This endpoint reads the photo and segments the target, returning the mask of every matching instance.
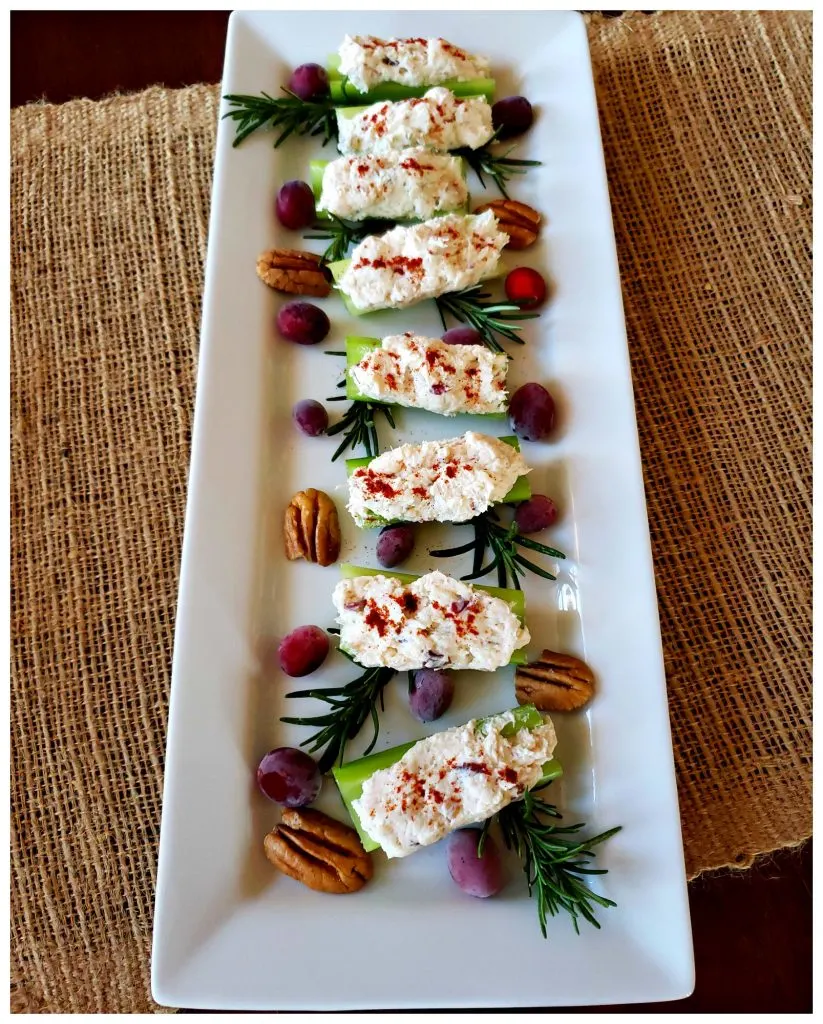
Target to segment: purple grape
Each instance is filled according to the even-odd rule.
[[[493,896],[500,892],[504,885],[502,864],[498,848],[491,836],[486,835],[482,857],[477,857],[477,851],[481,830],[468,828],[455,831],[447,838],[447,862],[450,875],[461,890],[471,896],[482,898]]]
[[[300,230],[313,224],[316,216],[315,203],[315,198],[311,188],[307,183],[299,180],[293,180],[285,183],[280,189],[276,198],[275,210],[278,219],[283,226],[292,230]]]
[[[555,404],[549,392],[539,383],[527,383],[518,389],[512,396],[509,403],[509,421],[514,433],[521,439],[531,441],[542,440],[550,434],[554,426],[555,414]]]
[[[399,524],[385,527],[381,530],[377,540],[376,551],[377,558],[381,566],[391,568],[405,561],[412,553],[415,542],[414,530],[408,525]]]
[[[461,326],[447,330],[442,337],[442,341],[451,345],[484,345],[483,337],[478,331],[473,328],[466,326]]]
[[[274,802],[290,808],[302,807],[314,801],[319,793],[322,783],[322,776],[315,761],[306,753],[296,748],[284,747],[272,750],[263,757],[257,769],[257,783],[263,794]]]
[[[545,495],[536,494],[518,506],[515,512],[515,519],[518,529],[521,534],[537,533],[551,526],[557,519],[558,511],[554,502]]]
[[[502,99],[492,105],[492,122],[494,129],[498,132],[497,139],[507,139],[524,133],[532,126],[534,118],[533,109],[529,101],[523,96],[515,96]]]
[[[324,406],[315,400],[307,399],[296,403],[292,411],[293,420],[303,434],[313,437],[323,434],[329,425],[329,416]]]
[[[440,670],[425,669],[414,672],[409,687],[409,707],[415,718],[422,722],[431,722],[442,716],[450,707],[454,694],[454,680],[451,672]]]
[[[316,99],[328,95],[330,90],[327,70],[317,63],[306,63],[296,68],[290,77],[287,88],[301,99],[306,100]]]
[[[292,677],[304,676],[316,670],[325,660],[329,651],[329,642],[327,634],[316,625],[305,625],[297,628],[283,638],[278,647],[278,659],[283,672]]]
[[[311,303],[299,300],[285,303],[277,312],[276,323],[277,329],[281,336],[287,340],[302,345],[309,345],[316,344],[324,340],[330,331],[330,320],[324,311]]]

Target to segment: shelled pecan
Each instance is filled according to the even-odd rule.
[[[516,696],[519,704],[533,704],[541,711],[558,712],[575,710],[584,706],[594,694],[594,673],[584,662],[570,655],[544,650],[539,660],[517,668],[515,675]]]
[[[501,199],[482,204],[473,211],[478,214],[491,209],[496,216],[500,230],[509,235],[509,241],[506,247],[515,250],[524,249],[533,244],[538,237],[540,224],[542,219],[540,213],[526,204],[510,199]]]
[[[323,265],[321,257],[313,253],[287,249],[274,249],[261,254],[257,261],[257,273],[261,280],[275,290],[291,294],[324,297],[330,295],[331,281],[329,273]]]
[[[338,894],[346,894],[358,891],[371,879],[373,872],[371,857],[364,849],[355,830],[316,810],[305,809],[285,809],[280,823],[264,838],[264,850],[267,858],[279,870],[314,890]]]
[[[341,537],[338,513],[333,501],[325,492],[310,487],[295,494],[286,510],[284,520],[285,555],[291,560],[304,559],[327,567],[339,558]]]

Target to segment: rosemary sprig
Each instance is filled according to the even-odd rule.
[[[376,427],[376,415],[381,412],[391,427],[395,429],[395,421],[390,407],[381,403],[371,402],[353,401],[341,419],[326,430],[326,435],[334,435],[343,432],[343,439],[332,456],[333,462],[349,447],[353,449],[358,445],[363,445],[367,456],[376,456],[380,450],[378,433]],[[328,401],[344,401],[346,396],[329,396]]]
[[[579,934],[579,921],[581,917],[599,930],[600,925],[595,916],[595,905],[605,908],[616,906],[615,902],[592,891],[586,883],[585,876],[608,873],[605,869],[598,869],[588,866],[595,855],[593,848],[609,839],[621,830],[620,825],[589,839],[570,840],[564,837],[574,835],[585,827],[583,823],[567,826],[556,825],[544,819],[561,819],[555,806],[545,802],[531,792],[527,792],[523,800],[509,805],[497,815],[506,847],[514,851],[522,861],[529,892],[537,901],[538,917],[543,938],[547,938],[547,918],[564,911],[570,914],[575,931]],[[483,851],[479,845],[478,856]]]
[[[264,127],[283,130],[273,144],[277,149],[291,134],[316,136],[323,134],[323,146],[337,136],[337,122],[334,105],[330,98],[315,100],[304,100],[285,88],[281,87],[286,96],[275,98],[264,92],[259,96],[240,94],[227,95],[223,97],[233,108],[222,115],[237,122],[233,146],[237,147],[252,133]]]
[[[461,291],[437,296],[435,301],[444,329],[447,327],[446,314],[450,315],[459,322],[465,323],[477,330],[481,335],[486,346],[494,352],[504,352],[495,335],[523,345],[525,341],[516,333],[522,329],[513,322],[537,318],[538,312],[524,312],[518,303],[487,301],[491,293],[481,292],[482,285],[475,285]]]
[[[436,557],[450,557],[473,551],[473,565],[471,573],[460,577],[467,581],[481,578],[496,568],[498,576],[498,585],[503,588],[509,586],[509,578],[514,589],[521,589],[520,578],[528,571],[552,581],[557,578],[552,573],[526,558],[518,551],[518,547],[526,548],[557,559],[565,559],[565,554],[556,549],[519,534],[515,519],[507,526],[502,525],[499,517],[493,509],[489,509],[469,522],[474,528],[474,539],[462,545],[446,549],[433,550],[429,553]],[[483,563],[487,550],[491,550],[491,559],[487,565]]]
[[[453,155],[462,157],[474,171],[483,187],[486,185],[484,175],[490,177],[505,198],[510,198],[505,186],[512,176],[526,173],[528,167],[541,166],[541,161],[514,159],[508,156],[517,146],[510,147],[501,154],[495,153],[490,146],[497,140],[497,133],[483,146],[475,150],[465,147],[455,150]]]
[[[317,731],[301,744],[312,753],[325,748],[318,762],[320,771],[325,773],[336,763],[342,764],[347,743],[356,737],[368,718],[372,720],[373,736],[363,756],[372,752],[379,734],[378,700],[383,711],[383,690],[395,674],[395,670],[388,668],[368,668],[360,675],[344,686],[332,688],[296,691],[286,694],[287,698],[313,697],[331,706],[329,713],[308,717],[281,717],[283,723],[315,727]],[[356,664],[351,656],[345,655]]]
[[[331,241],[322,256],[324,262],[329,263],[344,259],[347,255],[350,247],[360,242],[369,235],[378,234],[393,226],[393,222],[379,219],[368,219],[357,222],[348,221],[340,218],[333,214],[329,214],[328,219],[318,219],[312,227],[313,234],[304,234],[305,239]]]

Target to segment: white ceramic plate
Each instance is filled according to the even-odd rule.
[[[331,396],[341,363],[322,349],[340,348],[346,333],[384,334],[406,329],[439,330],[433,307],[350,320],[337,297],[324,300],[334,331],[317,349],[292,346],[274,337],[273,320],[280,298],[256,280],[254,260],[265,248],[302,244],[273,220],[273,195],[284,180],[304,177],[318,141],[297,140],[276,151],[263,133],[232,150],[233,125],[222,120],[218,134],[192,458],[173,669],[152,969],[153,996],[161,1004],[212,1009],[317,1009],[582,1005],[677,999],[693,988],[693,959],[657,610],[619,281],[586,35],[580,15],[569,13],[234,13],[230,23],[223,93],[276,93],[294,65],[333,53],[345,33],[443,36],[491,57],[501,96],[521,92],[534,102],[539,115],[519,153],[544,161],[514,186],[513,195],[543,210],[547,224],[540,243],[519,260],[551,274],[556,294],[540,319],[526,326],[524,347],[513,346],[512,383],[542,379],[558,398],[562,420],[554,443],[525,445],[535,490],[555,495],[563,514],[549,541],[569,554],[555,585],[532,577],[525,585],[533,652],[545,646],[582,655],[598,674],[599,691],[587,714],[555,717],[565,778],[551,794],[571,820],[585,820],[592,833],[620,823],[624,830],[601,849],[597,863],[610,871],[597,884],[619,907],[599,913],[602,931],[587,926],[576,936],[567,917],[553,919],[545,941],[516,864],[505,892],[491,901],[468,898],[450,882],[442,849],[433,847],[393,864],[378,854],[375,880],[360,893],[346,899],[315,893],[275,871],[263,856],[262,839],[279,814],[254,788],[254,767],[267,749],[304,740],[307,730],[278,723],[291,682],[272,668],[272,650],[283,633],[303,622],[332,625],[335,569],[285,561],[280,531],[283,509],[295,490],[321,487],[345,505],[344,465],[329,462],[335,439],[304,439],[291,425],[290,410],[297,398]],[[379,743],[385,747],[513,705],[512,670],[464,675],[449,715],[424,728],[405,709],[405,676],[391,684]],[[457,436],[471,424],[408,411],[399,418],[397,440]],[[344,560],[374,565],[374,534],[359,533],[343,510]],[[411,570],[449,567],[458,575],[467,563],[432,559],[426,551],[451,538],[434,530],[423,532]],[[351,666],[336,654],[311,682],[350,678]],[[327,782],[319,807],[346,817],[333,786]],[[310,711],[316,702],[289,703],[288,712]],[[368,741],[365,733],[349,752],[356,757]]]

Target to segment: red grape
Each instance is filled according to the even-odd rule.
[[[450,707],[454,694],[454,680],[451,672],[424,668],[413,673],[409,688],[409,705],[412,713],[420,722],[431,722],[442,716]]]
[[[523,440],[534,441],[542,440],[550,434],[554,426],[555,414],[555,404],[550,394],[542,385],[532,382],[522,386],[512,396],[509,403],[509,420],[514,433]]]
[[[554,502],[545,495],[536,494],[518,506],[514,516],[518,530],[522,534],[537,533],[551,526],[557,519],[558,511]]]
[[[278,649],[278,659],[283,672],[292,677],[304,676],[316,670],[325,660],[329,651],[329,641],[326,632],[315,625],[307,625],[296,628],[280,642]]]
[[[473,328],[466,326],[459,326],[448,330],[443,334],[442,341],[448,344],[455,345],[484,345],[483,337],[478,331]]]
[[[492,111],[492,125],[498,133],[497,138],[502,140],[522,134],[530,128],[534,120],[533,109],[530,103],[524,96],[514,96],[502,99],[493,104]]]
[[[283,338],[292,342],[303,345],[309,345],[316,344],[324,340],[330,331],[330,320],[324,311],[311,303],[299,300],[295,300],[284,304],[277,313],[276,324],[278,331]]]
[[[293,230],[300,230],[313,224],[316,216],[314,195],[311,188],[305,181],[293,180],[285,183],[280,189],[277,195],[275,207],[277,218],[284,227]]]
[[[306,63],[296,68],[290,77],[287,88],[301,99],[306,100],[317,99],[329,94],[329,81],[326,69],[315,63]]]
[[[534,269],[527,267],[520,267],[511,271],[505,279],[504,286],[507,297],[514,302],[518,302],[523,310],[533,309],[540,305],[546,298],[548,289],[544,278]]]
[[[501,891],[504,885],[502,862],[497,846],[491,836],[487,835],[484,844],[482,857],[478,857],[477,852],[481,830],[468,828],[455,831],[447,838],[447,862],[449,872],[453,880],[463,892],[475,897],[486,898],[495,895]]]
[[[329,423],[329,417],[324,405],[314,400],[308,399],[297,402],[293,408],[293,420],[302,433],[308,436],[318,436],[324,433]]]
[[[409,525],[399,524],[385,527],[381,530],[377,540],[376,551],[377,558],[381,566],[388,568],[398,565],[407,559],[413,551],[415,540],[414,530]]]
[[[263,757],[257,769],[257,781],[260,789],[269,799],[286,807],[303,807],[316,799],[322,784],[322,776],[315,761],[306,753],[296,748],[283,747],[272,750]]]

